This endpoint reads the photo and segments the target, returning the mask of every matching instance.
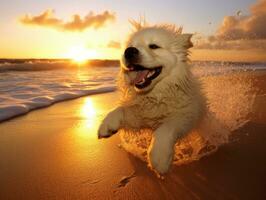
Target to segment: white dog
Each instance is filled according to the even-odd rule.
[[[136,31],[130,36],[126,44],[126,48],[122,58],[119,79],[119,87],[122,92],[122,100],[119,107],[110,112],[105,118],[99,128],[98,133],[98,138],[108,137],[115,133],[120,129],[124,129],[137,131],[143,128],[153,129],[153,138],[148,153],[148,157],[149,163],[154,170],[161,174],[166,173],[172,161],[174,153],[174,147],[177,140],[196,127],[202,116],[205,111],[205,99],[201,93],[199,81],[191,74],[187,57],[188,53],[188,48],[192,47],[191,39],[192,34],[182,34],[181,29],[171,25],[144,27],[138,26]]]

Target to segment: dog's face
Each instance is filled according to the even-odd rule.
[[[165,78],[170,75],[172,70],[177,67],[177,63],[186,55],[186,43],[190,42],[191,35],[186,35],[185,39],[183,34],[178,34],[165,28],[155,27],[151,27],[149,28],[143,28],[132,35],[127,42],[126,47],[124,53],[122,57],[122,71],[126,77],[128,87],[133,87],[138,92],[148,92],[150,91]]]

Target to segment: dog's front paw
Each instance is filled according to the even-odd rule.
[[[150,167],[156,171],[156,172],[160,174],[164,174],[167,173],[172,162],[173,156],[174,151],[166,151],[155,146],[156,147],[151,148],[148,154],[149,156],[149,161]]]
[[[98,130],[98,136],[99,140],[101,138],[107,138],[111,136],[117,132],[118,130],[114,127],[113,127],[109,124],[107,122],[103,122],[100,126]]]
[[[106,138],[111,136],[117,132],[120,126],[120,117],[118,112],[112,112],[108,114],[101,124],[98,130],[98,138]]]

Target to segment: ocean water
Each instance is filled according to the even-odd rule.
[[[2,121],[27,113],[35,109],[48,106],[54,103],[79,97],[89,95],[114,91],[116,89],[115,82],[117,74],[119,70],[118,62],[100,62],[86,66],[73,66],[67,61],[56,61],[46,60],[44,61],[28,61],[22,62],[12,61],[5,61],[0,64],[0,121]],[[176,144],[174,162],[178,165],[196,160],[215,151],[220,146],[228,142],[231,134],[236,130],[248,122],[254,109],[254,104],[255,100],[258,95],[258,90],[254,85],[254,77],[249,74],[256,73],[264,73],[266,70],[266,63],[241,63],[219,62],[193,62],[192,72],[201,80],[204,92],[208,100],[208,106],[209,112],[198,129],[194,130]],[[151,140],[151,132],[148,130],[142,130],[140,135],[122,131],[120,133],[122,145],[126,150],[143,160],[147,162],[147,150]]]
[[[32,110],[50,105],[57,102],[72,99],[83,96],[99,93],[111,92],[115,90],[115,78],[119,70],[118,63],[109,63],[105,61],[97,63],[97,67],[90,64],[90,66],[72,66],[69,61],[55,61],[51,60],[37,61],[31,60],[27,61],[13,60],[7,61],[0,63],[0,121],[2,121],[28,112]],[[243,88],[247,89],[253,86],[241,87],[236,84],[230,88],[230,83],[225,81],[216,82],[217,76],[225,75],[232,76],[235,72],[258,71],[266,69],[265,63],[240,63],[218,62],[194,62],[193,73],[197,76],[203,79],[203,83],[207,82],[204,87],[212,103],[214,101],[215,91],[223,91],[226,86],[223,84],[229,84],[226,89],[234,90],[238,90]],[[225,95],[218,95],[222,98],[227,99]]]
[[[77,98],[83,96],[100,93],[110,92],[115,90],[115,78],[118,71],[118,66],[110,66],[106,67],[72,66],[67,62],[38,61],[34,62],[31,61],[19,63],[17,62],[13,63],[7,62],[0,64],[0,121],[6,120],[11,118],[28,112],[35,109],[45,107],[57,102]]]

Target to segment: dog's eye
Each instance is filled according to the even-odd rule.
[[[160,48],[158,45],[154,44],[149,44],[149,48],[152,49],[156,49]]]

